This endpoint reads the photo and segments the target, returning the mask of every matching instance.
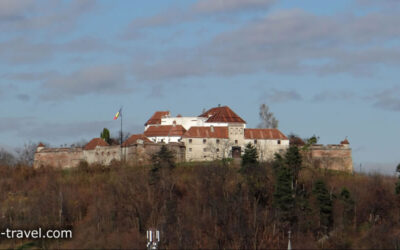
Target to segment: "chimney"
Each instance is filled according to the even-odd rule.
[[[210,127],[211,133],[214,133],[214,126],[212,124]]]

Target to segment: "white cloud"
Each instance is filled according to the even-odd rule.
[[[42,97],[48,100],[57,100],[65,98],[70,98],[90,94],[120,94],[128,91],[126,79],[126,72],[123,65],[102,65],[98,66],[93,66],[81,69],[72,73],[64,75],[59,74],[46,80],[42,85],[45,92]]]
[[[135,67],[134,72],[138,79],[145,80],[164,80],[196,76],[215,75],[230,76],[260,72],[267,72],[293,74],[308,72],[327,74],[346,73],[358,76],[369,76],[378,71],[380,66],[395,66],[400,64],[400,48],[399,44],[400,34],[400,16],[392,14],[370,13],[360,16],[350,15],[322,16],[314,15],[301,10],[292,10],[288,11],[279,11],[268,15],[264,18],[253,21],[233,31],[222,32],[211,41],[196,48],[183,49],[177,48],[168,51],[163,55],[141,63],[140,67]],[[310,61],[316,62],[310,65]]]

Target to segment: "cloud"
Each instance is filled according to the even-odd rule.
[[[253,10],[264,9],[269,7],[277,1],[273,0],[200,0],[193,5],[193,10],[198,13],[209,13],[230,12],[234,11]]]
[[[356,3],[361,6],[374,6],[391,7],[398,7],[400,6],[400,2],[397,0],[378,0],[380,1],[372,0],[357,0]]]
[[[91,37],[82,37],[77,39],[68,41],[62,43],[48,42],[39,42],[24,38],[17,38],[8,40],[0,43],[0,60],[6,63],[19,64],[28,64],[40,62],[46,62],[58,56],[60,57],[69,54],[77,54],[79,55],[93,53],[101,51],[104,52],[115,52],[120,51],[117,47],[102,40]]]
[[[355,98],[355,96],[354,92],[346,90],[336,91],[338,90],[325,90],[313,96],[312,101],[316,102],[331,101],[339,101],[350,100]]]
[[[34,3],[34,0],[17,0],[19,1],[11,0],[4,0],[0,1],[0,21],[7,21],[21,19],[24,15],[28,14],[28,10],[33,7]]]
[[[211,41],[194,48],[177,48],[168,50],[162,55],[143,62],[134,69],[135,76],[142,80],[164,80],[197,76],[213,75],[230,76],[263,72],[293,74],[310,72],[322,74],[331,74],[344,73],[359,76],[369,76],[379,71],[382,66],[395,66],[400,64],[400,48],[399,44],[400,34],[400,16],[392,13],[387,14],[374,12],[370,12],[361,16],[338,14],[334,16],[319,16],[300,10],[290,10],[288,11],[279,11],[268,15],[264,18],[253,21],[235,30],[222,32]]]
[[[392,111],[400,112],[400,86],[394,86],[394,87],[383,90],[379,92],[378,92],[370,97],[373,101],[373,105],[376,107],[387,110]]]
[[[81,16],[90,11],[94,10],[97,5],[97,1],[91,0],[67,1],[39,0],[34,1],[32,0],[2,0],[0,3],[0,27],[4,30],[8,31],[12,33],[23,31],[40,30],[47,30],[53,32],[64,32],[74,27]]]
[[[16,95],[16,98],[20,100],[21,101],[22,101],[26,102],[30,100],[30,96],[26,94],[20,94]]]
[[[72,140],[76,141],[88,137],[88,136],[97,137],[100,132],[105,127],[111,127],[112,121],[87,121],[83,122],[77,122],[65,123],[51,122],[39,123],[35,126],[26,127],[22,130],[18,131],[18,135],[24,138],[28,138],[32,140],[58,141],[63,140]]]
[[[56,145],[59,143],[72,143],[84,139],[89,140],[95,137],[98,137],[103,128],[111,128],[115,127],[115,122],[111,120],[80,121],[72,122],[42,121],[37,117],[1,117],[4,122],[0,123],[0,134],[12,135],[15,140],[7,143],[8,147],[17,146],[18,143],[30,141],[38,142],[39,141],[46,141]],[[124,129],[124,133],[139,133],[143,131],[143,125],[131,124]],[[117,129],[116,131],[111,131],[113,135],[117,133]]]
[[[258,11],[267,9],[277,1],[275,0],[199,0],[185,8],[175,6],[161,12],[153,16],[137,18],[133,20],[129,26],[125,37],[132,38],[136,38],[140,34],[139,30],[149,28],[154,28],[168,26],[185,22],[196,21],[203,18],[211,18],[219,14],[232,14],[236,12],[253,11]]]
[[[45,71],[43,72],[24,72],[10,73],[6,73],[1,76],[2,78],[17,81],[41,81],[57,75],[59,74],[55,71]]]
[[[265,94],[261,97],[264,101],[265,98],[268,102],[275,102],[273,103],[282,102],[297,101],[302,100],[302,98],[300,94],[297,91],[293,90],[279,90],[273,89],[268,92],[264,93]]]
[[[100,66],[92,66],[64,75],[59,74],[46,80],[42,85],[45,92],[42,96],[45,100],[56,100],[91,94],[120,94],[128,91],[127,83],[126,79],[127,75],[123,65],[102,65]]]
[[[34,126],[36,123],[34,117],[25,116],[27,117],[1,117],[2,121],[0,124],[0,133],[4,133],[8,134],[11,132],[15,132],[13,133],[20,131],[26,126]]]

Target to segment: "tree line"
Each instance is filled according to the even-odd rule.
[[[321,170],[304,164],[298,147],[290,147],[285,154],[276,156],[273,162],[263,163],[257,162],[257,149],[248,144],[239,167],[228,161],[176,164],[171,153],[164,147],[152,157],[152,164],[144,166],[113,162],[110,166],[92,165],[83,162],[76,169],[31,168],[21,164],[16,166],[0,165],[0,225],[4,228],[72,228],[74,237],[69,240],[14,240],[0,239],[0,248],[16,248],[27,244],[42,248],[143,248],[146,243],[146,229],[155,228],[161,230],[161,248],[287,248],[288,230],[292,231],[292,247],[300,248],[394,248],[399,246],[400,199],[399,190],[400,182],[397,178],[378,175],[351,174]]]

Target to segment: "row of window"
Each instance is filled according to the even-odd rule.
[[[203,152],[207,152],[208,150],[208,148],[203,148]],[[216,152],[220,152],[220,149],[218,148],[216,148]],[[192,152],[192,148],[187,149],[190,151],[188,152]]]
[[[207,140],[208,139],[203,139],[203,144],[206,144]],[[218,139],[216,139],[216,143],[219,144],[220,142],[220,140]],[[277,144],[281,144],[281,140],[277,140]],[[192,143],[192,139],[189,139],[189,143]],[[235,144],[238,144],[238,140],[235,140]],[[257,144],[257,140],[254,140],[254,144]]]
[[[203,144],[206,144],[207,140],[208,139],[203,139]],[[220,143],[220,139],[216,139],[216,143],[219,144]],[[189,139],[189,143],[192,143],[192,139]],[[235,144],[239,143],[238,142],[238,140],[235,140]]]

